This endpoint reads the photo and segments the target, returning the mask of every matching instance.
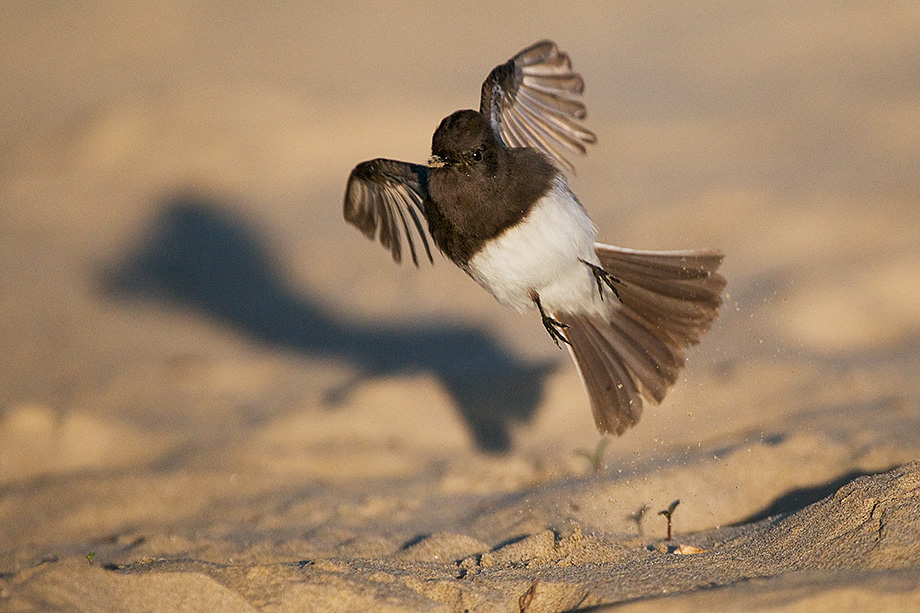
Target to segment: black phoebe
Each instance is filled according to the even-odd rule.
[[[725,279],[716,272],[724,256],[715,250],[639,251],[595,243],[597,229],[568,185],[563,171],[574,169],[562,153],[581,152],[597,138],[575,121],[585,117],[585,107],[576,97],[583,92],[583,79],[571,69],[570,58],[551,41],[535,43],[492,71],[482,85],[480,111],[460,110],[443,119],[434,134],[428,166],[378,158],[356,165],[349,178],[344,201],[344,218],[371,239],[377,238],[399,263],[404,241],[416,266],[420,247],[432,262],[425,226],[439,249],[501,303],[522,312],[536,307],[552,340],[569,348],[589,395],[596,425],[601,432],[621,434],[640,419],[643,399],[660,403],[684,364],[684,348],[699,341],[716,318]]]

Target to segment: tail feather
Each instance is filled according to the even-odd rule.
[[[556,318],[568,327],[565,331],[572,354],[589,395],[596,424],[600,431],[620,434],[639,421],[644,400],[660,403],[668,390],[676,381],[685,359],[684,348],[699,342],[717,316],[725,281],[716,271],[723,257],[720,252],[707,250],[661,252],[657,251],[638,251],[598,244],[596,250],[602,268],[622,282],[617,287],[621,303],[604,317],[595,314],[573,313],[555,313]]]
[[[559,314],[560,320],[569,326],[564,332],[570,343],[568,346],[589,395],[596,425],[599,431],[620,434],[637,422],[641,416],[642,406],[638,389],[622,357],[613,350],[591,318],[576,317],[566,314]]]
[[[651,332],[641,320],[636,320],[632,314],[625,312],[619,317],[614,317],[608,322],[598,321],[599,330],[610,346],[623,356],[627,364],[633,371],[642,389],[657,402],[662,402],[668,387],[676,382],[679,372],[684,362],[683,351],[681,347],[669,344]]]

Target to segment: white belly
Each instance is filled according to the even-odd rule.
[[[549,312],[601,312],[609,308],[610,298],[605,302],[600,299],[592,271],[581,260],[600,265],[595,252],[596,227],[560,176],[555,180],[553,189],[536,203],[525,220],[507,230],[480,250],[469,262],[467,272],[501,303],[522,312],[535,306],[532,299],[533,291],[539,296],[542,306]]]

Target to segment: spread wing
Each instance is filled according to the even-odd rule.
[[[358,228],[367,238],[374,240],[375,236],[384,247],[389,249],[393,258],[398,264],[401,260],[403,240],[408,245],[413,263],[418,266],[417,242],[421,244],[429,262],[433,262],[425,222],[424,202],[428,199],[426,167],[414,164],[379,158],[358,164],[350,173],[344,200],[344,216],[347,221]]]
[[[577,97],[583,92],[584,82],[580,75],[572,71],[569,55],[560,51],[553,41],[541,41],[523,50],[507,62],[493,69],[482,86],[480,112],[488,118],[494,130],[508,147],[533,147],[541,150],[569,173],[575,169],[565,154],[586,152],[586,145],[596,142],[596,136],[577,122],[586,116],[585,106]]]

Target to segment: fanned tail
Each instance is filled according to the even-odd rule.
[[[569,348],[589,395],[595,422],[601,432],[621,434],[640,420],[644,400],[660,404],[668,389],[675,383],[684,364],[686,347],[699,342],[716,318],[726,280],[716,272],[723,258],[722,252],[712,250],[660,251],[640,251],[596,244],[595,249],[603,269],[622,283],[616,285],[621,303],[606,316],[578,313],[554,313],[555,317],[568,327],[564,333],[570,344]]]

